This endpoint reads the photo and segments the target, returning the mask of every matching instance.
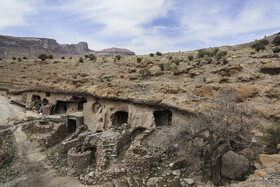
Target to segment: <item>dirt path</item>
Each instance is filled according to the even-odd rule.
[[[11,167],[13,171],[18,171],[19,175],[20,176],[4,184],[1,184],[1,186],[6,187],[12,187],[16,186],[21,187],[60,187],[78,187],[83,186],[76,178],[68,177],[61,177],[56,174],[55,170],[51,169],[51,168],[46,159],[46,155],[41,152],[39,144],[37,142],[28,140],[26,134],[22,130],[21,125],[13,126],[13,120],[21,120],[28,116],[36,116],[37,114],[28,113],[23,109],[17,106],[10,104],[8,99],[4,97],[0,96],[0,110],[4,111],[0,113],[0,125],[7,125],[8,122],[12,130],[13,128],[13,132],[17,149],[16,157],[14,162]]]

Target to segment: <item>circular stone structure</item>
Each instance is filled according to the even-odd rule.
[[[84,170],[85,169],[91,164],[92,158],[92,151],[88,150],[84,152],[75,152],[75,150],[71,149],[68,151],[67,162],[68,166],[72,168],[74,168],[78,171]]]

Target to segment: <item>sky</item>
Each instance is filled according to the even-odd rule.
[[[213,47],[227,45],[233,45],[253,41],[275,33],[280,32],[280,0],[0,0],[0,35],[5,35],[27,37],[34,37],[51,38],[56,39],[58,43],[65,44],[77,43],[81,41],[86,41],[89,45],[89,49],[98,50],[113,47],[127,48],[133,51],[137,54],[147,54],[158,51],[163,52],[172,52],[192,50],[202,48]]]

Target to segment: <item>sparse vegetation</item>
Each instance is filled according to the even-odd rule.
[[[89,54],[88,57],[91,61],[96,61],[97,57],[93,54]]]
[[[69,59],[72,59],[72,57],[69,57]]]
[[[121,59],[121,55],[116,55],[115,58],[116,60],[120,60]]]
[[[51,54],[49,54],[48,59],[53,59],[53,55]]]
[[[266,39],[261,39],[263,40],[259,40],[259,43],[263,44],[265,46],[269,45],[271,43]]]
[[[61,59],[65,59],[64,55],[63,57],[62,55]]]
[[[189,55],[188,58],[188,60],[192,61],[194,58],[194,56],[193,55]]]
[[[139,63],[141,62],[143,58],[142,57],[138,57],[137,60],[138,64]]]
[[[160,63],[158,66],[160,67],[161,71],[164,71],[165,69],[165,67],[163,63]]]
[[[272,42],[274,45],[279,46],[280,44],[280,36],[278,36],[274,38]]]
[[[227,51],[221,51],[217,52],[216,56],[216,60],[219,60],[226,57],[227,55]]]
[[[42,60],[43,61],[44,61],[49,57],[45,54],[40,54],[38,58]]]
[[[151,73],[149,69],[145,68],[141,69],[140,68],[139,72],[142,77],[152,76],[151,75]]]
[[[16,57],[12,57],[13,60],[16,60]]]
[[[25,55],[23,58],[24,60],[28,60],[28,59]]]
[[[173,70],[172,66],[169,64],[165,64],[165,68],[169,71]]]
[[[251,47],[257,51],[258,52],[262,50],[265,50],[265,45],[259,42],[256,42],[256,43],[251,46]]]
[[[172,60],[173,58],[174,57],[170,56],[169,55],[168,60]]]
[[[2,59],[3,58],[0,58],[0,62]]]
[[[81,57],[80,56],[79,61],[80,63],[84,62],[83,58]]]
[[[157,57],[158,56],[162,56],[162,53],[158,51],[159,52],[156,52]]]
[[[85,55],[85,58],[88,58],[88,55]]]
[[[180,64],[180,60],[179,59],[175,59],[174,61],[177,66]]]
[[[273,149],[276,150],[276,145],[280,143],[280,121],[274,125],[270,127],[266,130],[267,132],[266,140],[269,145],[272,146]]]
[[[152,53],[149,54],[151,58],[152,57],[155,55]]]
[[[18,62],[21,62],[22,60],[19,56],[18,58]]]

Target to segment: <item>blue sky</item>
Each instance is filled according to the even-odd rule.
[[[163,0],[0,0],[0,34],[4,35],[38,37],[51,38],[55,39],[60,43],[77,43],[81,41],[86,41],[91,49],[96,50],[112,47],[118,47],[127,48],[139,54],[145,54],[158,51],[164,52],[183,51],[209,47],[238,44],[255,40],[280,31],[280,0]]]

